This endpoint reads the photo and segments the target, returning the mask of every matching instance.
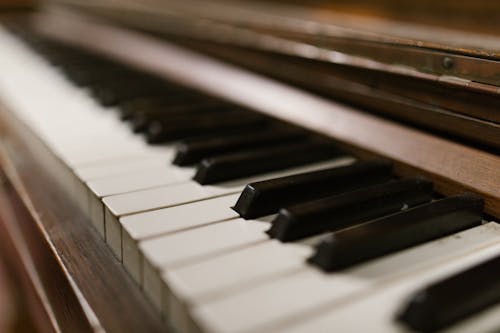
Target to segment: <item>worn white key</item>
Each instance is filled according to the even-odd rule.
[[[374,289],[362,297],[350,303],[328,309],[328,308],[298,322],[292,322],[288,325],[282,327],[279,331],[284,333],[315,332],[332,331],[349,332],[400,333],[410,331],[394,319],[398,311],[412,293],[429,284],[459,272],[487,259],[500,254],[500,243],[497,241],[492,243],[487,243],[480,247],[475,248],[475,251],[470,251],[462,256],[449,261],[442,261],[431,269],[388,284],[384,288]],[[490,312],[481,314],[446,330],[448,332],[493,332],[498,329],[499,319],[492,316],[495,312],[497,316],[500,312],[498,307]],[[352,320],[358,317],[362,320]]]
[[[180,331],[188,331],[190,323],[188,313],[190,307],[206,303],[212,300],[226,296],[252,285],[266,282],[295,272],[304,269],[304,262],[313,252],[313,245],[317,243],[322,236],[307,238],[301,242],[289,243],[281,243],[275,240],[269,240],[188,265],[163,271],[162,277],[164,286],[162,310],[167,318],[175,318],[174,326]]]
[[[144,241],[139,243],[139,247],[144,256],[143,279],[143,286],[145,291],[150,297],[159,310],[161,310],[161,293],[162,289],[161,276],[161,270],[180,266],[227,251],[237,249],[258,242],[267,240],[267,236],[264,232],[269,226],[269,217],[256,220],[235,219],[213,224]]]
[[[500,226],[491,223],[405,250],[395,254],[383,257],[338,273],[326,274],[312,268],[263,284],[258,284],[252,288],[248,287],[227,297],[219,299],[194,308],[193,313],[195,320],[206,332],[261,332],[293,322],[297,318],[308,315],[320,309],[331,307],[348,302],[372,290],[405,278],[420,275],[425,276],[426,271],[452,261],[460,262],[461,258],[488,246],[492,246],[500,242]]]
[[[169,208],[156,210],[122,217],[119,221],[113,219],[109,219],[110,222],[106,224],[107,232],[107,240],[119,258],[120,256],[125,267],[135,280],[140,283],[142,264],[142,258],[139,252],[138,246],[138,242],[152,237],[194,228],[208,224],[238,217],[238,214],[230,208],[236,201],[240,194],[233,194]]]
[[[183,168],[172,165],[167,165],[149,169],[133,171],[119,176],[113,176],[101,179],[90,181],[87,184],[93,194],[99,197],[104,197],[124,193],[166,185],[188,181],[194,175],[195,171],[193,168]]]
[[[174,267],[201,257],[207,257],[214,253],[222,252],[227,249],[240,247],[244,245],[249,244],[268,239],[268,236],[264,233],[269,227],[269,221],[272,217],[267,217],[256,220],[246,220],[239,218],[230,220],[172,234],[146,240],[139,243],[139,247],[144,255],[146,260],[152,265],[156,267]]]
[[[100,163],[96,163],[80,167],[76,167],[74,171],[79,178],[86,182],[89,181],[109,177],[118,176],[132,172],[142,170],[160,167],[169,165],[174,153],[173,149],[165,149],[165,153],[152,154],[132,156],[120,159],[116,159]]]

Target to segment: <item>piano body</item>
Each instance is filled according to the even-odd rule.
[[[454,29],[339,14],[327,5],[299,7],[281,3],[170,1],[68,1],[51,2],[34,11],[1,16],[0,32],[0,157],[1,167],[0,216],[2,256],[17,278],[38,329],[42,332],[489,332],[500,330],[500,285],[496,277],[500,269],[500,164],[499,149],[500,38],[486,33],[494,31],[497,6],[485,7],[482,31],[467,34]]]

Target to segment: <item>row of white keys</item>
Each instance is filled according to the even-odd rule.
[[[194,299],[188,299],[192,307],[191,312],[195,322],[207,332],[255,332],[270,331],[281,328],[288,332],[290,328],[323,310],[343,306],[357,299],[369,297],[370,293],[410,280],[415,282],[450,265],[457,267],[466,267],[468,262],[477,262],[477,254],[487,250],[491,247],[500,250],[500,227],[493,222],[445,238],[434,241],[365,263],[337,273],[327,274],[306,265],[292,274],[250,286],[243,284],[241,290],[236,290],[234,282],[229,295],[221,293],[219,297]],[[186,284],[189,279],[185,279],[184,285],[178,290],[171,290],[176,284],[169,285],[169,294],[187,295],[186,289],[190,288]],[[212,276],[210,272],[228,268],[212,267],[203,274],[208,281]],[[168,281],[172,281],[172,274],[166,274]],[[185,329],[193,329],[193,325],[189,326]],[[257,257],[253,260],[266,260]],[[191,279],[197,284],[199,280]],[[334,325],[330,328],[338,328]]]
[[[78,176],[81,168],[83,173],[90,169],[91,173],[101,175],[111,170],[125,173],[140,170],[158,168],[161,159],[167,172],[167,165],[173,154],[173,148],[166,146],[154,147],[147,145],[141,137],[133,134],[127,127],[117,120],[115,115],[99,106],[81,89],[73,86],[59,73],[42,59],[21,43],[1,30],[0,37],[2,48],[0,59],[4,71],[0,79],[2,84],[0,91],[5,102],[44,142],[53,153],[74,173]],[[75,196],[79,202],[87,201],[87,192],[81,190],[81,185],[90,179],[80,178],[74,185]],[[150,162],[140,165],[135,162],[130,168],[122,162],[128,159],[140,160],[145,159]],[[82,207],[87,211],[89,203],[82,203]],[[74,183],[70,179],[64,183]],[[151,165],[152,160],[156,161]]]
[[[263,241],[232,251],[228,251],[221,255],[208,258],[202,261],[174,268],[164,267],[162,275],[163,288],[162,293],[162,310],[166,317],[176,319],[172,324],[180,331],[192,331],[192,323],[189,316],[189,308],[228,296],[241,290],[247,288],[276,279],[295,274],[305,269],[305,261],[314,251],[313,246],[325,235],[320,235],[305,239],[299,242],[289,243],[283,243],[267,238]]]
[[[92,164],[78,167],[75,171],[75,173],[83,182],[88,182],[120,176],[126,175],[126,174],[143,170],[155,169],[169,164],[172,159],[174,154],[174,150],[167,151],[164,149],[161,153],[148,155],[129,156],[118,159],[114,159],[109,161],[104,161],[97,164]]]
[[[143,224],[146,229],[149,224],[140,222],[143,217],[147,223],[153,215],[155,220],[162,219],[168,225],[167,219],[171,218],[168,208],[224,196],[240,193],[246,184],[257,181],[311,171],[346,165],[355,162],[352,157],[344,157],[331,160],[282,170],[241,179],[229,182],[203,186],[192,180],[138,191],[105,197],[101,200],[95,200],[90,210],[97,212],[93,221],[102,221],[96,227],[105,229],[105,237],[118,258],[122,258],[123,239],[131,239],[128,243],[133,245],[135,252],[135,244],[141,240],[130,236],[134,233],[133,229],[136,225]],[[229,207],[222,207],[217,203],[212,207],[204,206],[202,210],[196,210],[201,224],[209,223],[203,216],[211,217],[213,210],[222,210],[224,215]],[[124,234],[122,230],[122,219],[131,214],[137,214],[144,211],[144,215],[139,215],[132,219],[135,223],[129,223],[128,229],[130,233]],[[187,220],[193,212],[186,210],[183,215]],[[152,215],[148,211],[159,210],[166,209]],[[104,210],[104,221],[98,214]],[[152,230],[156,229],[158,224],[152,224]],[[237,216],[233,211],[228,218]],[[136,267],[135,262],[131,267]],[[177,220],[181,217],[176,215]],[[148,237],[153,237],[152,233]]]
[[[285,326],[275,331],[284,333],[317,332],[329,331],[333,329],[344,332],[404,333],[411,331],[396,320],[398,312],[413,293],[427,285],[459,272],[500,254],[500,243],[498,239],[490,245],[485,244],[481,247],[475,246],[469,253],[454,260],[441,261],[431,269],[410,275],[405,278],[390,283],[382,288],[373,289],[361,298],[347,304],[323,310],[299,322]],[[500,306],[495,306],[464,321],[456,324],[441,332],[464,333],[468,332],[487,333],[498,331],[500,324]],[[498,226],[495,222],[481,227],[487,232],[497,233]],[[471,246],[469,238],[465,237],[463,246]],[[363,320],[353,320],[353,318],[360,318]]]
[[[19,117],[35,131],[58,156],[70,166],[97,161],[104,158],[114,157],[114,152],[118,155],[139,153],[145,146],[138,137],[133,137],[125,127],[115,120],[110,113],[105,111],[80,89],[74,87],[68,82],[54,69],[20,42],[6,34],[2,33],[0,37],[2,41],[2,68],[6,70],[2,74],[2,93],[3,99]]]
[[[77,176],[69,177],[61,183],[72,183],[73,198],[80,203],[83,210],[88,212],[98,231],[105,237],[104,220],[104,211],[101,199],[106,196],[140,190],[180,182],[184,182],[191,178],[194,173],[193,168],[181,168],[170,164],[175,148],[168,146],[148,146],[141,137],[132,133],[110,110],[105,110],[94,102],[82,89],[73,86],[65,78],[42,59],[33,53],[20,43],[6,35],[1,35],[5,40],[6,51],[2,60],[10,70],[4,78],[7,83],[1,88],[8,102],[12,103],[12,109],[22,116],[23,120],[34,129],[50,148],[70,169]],[[27,100],[26,91],[33,92]],[[21,54],[17,57],[12,55]]]
[[[123,264],[127,270],[138,283],[142,285],[142,255],[139,250],[139,242],[149,239],[191,229],[210,224],[231,219],[238,217],[238,214],[230,208],[237,200],[239,193],[199,201],[192,203],[131,215],[120,218],[119,222],[110,222],[108,226],[107,240],[117,256],[121,257]]]
[[[189,181],[194,176],[195,168],[181,168],[174,165],[169,165],[166,160],[164,165],[147,169],[145,173],[144,169],[128,172],[121,175],[115,175],[95,180],[89,181],[87,184],[94,195],[99,198],[156,187]]]
[[[252,181],[261,180],[304,172],[346,165],[353,162],[353,158],[340,158],[333,160],[279,171],[238,180],[233,182],[215,185],[202,186],[193,181],[119,195],[107,197],[102,201],[106,204],[106,240],[118,258],[122,260],[125,266],[137,282],[142,283],[142,269],[148,268],[149,276],[154,275],[147,281],[156,281],[155,285],[159,285],[160,277],[159,266],[164,264],[160,254],[168,252],[167,247],[175,241],[171,237],[178,237],[169,234],[211,223],[238,217],[238,214],[231,209],[244,186]],[[240,245],[244,243],[249,239],[260,239],[263,235],[260,229],[256,233],[253,229],[237,227],[233,230],[226,232],[241,233]],[[211,236],[205,235],[203,240],[207,246],[228,247],[219,243]],[[142,256],[139,251],[139,247],[146,249],[147,265],[143,265]],[[200,231],[194,229],[185,232],[180,236],[180,240]],[[180,261],[187,259],[177,252],[175,260]],[[125,214],[147,209],[145,213]],[[231,241],[237,240],[238,236],[232,235]],[[201,230],[201,236],[205,229],[212,230],[208,227]],[[188,247],[187,240],[182,240]],[[249,226],[249,222],[241,226]]]
[[[254,244],[267,241],[269,237],[264,233],[269,227],[270,217],[253,220],[234,219],[182,232],[176,233],[163,237],[145,241],[139,244],[140,249],[144,256],[143,273],[143,288],[158,310],[162,312],[162,292],[163,286],[161,275],[163,271],[207,259],[218,255]]]

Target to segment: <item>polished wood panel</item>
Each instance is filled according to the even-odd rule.
[[[423,174],[434,180],[438,191],[444,194],[452,194],[464,191],[472,191],[483,196],[486,201],[486,212],[500,218],[500,156],[457,143],[368,114],[336,102],[324,99],[261,76],[186,50],[164,41],[135,32],[101,23],[97,23],[78,15],[67,13],[63,15],[45,15],[37,17],[36,26],[39,32],[51,37],[98,52],[172,80],[196,87],[208,93],[228,99],[256,110],[319,132],[338,140],[354,153],[382,156],[395,162],[397,172],[402,175]],[[94,36],[91,40],[80,36]]]
[[[454,136],[496,149],[500,149],[500,113],[498,113],[500,99],[496,96],[472,92],[465,88],[446,87],[433,81],[429,82],[393,74],[364,70],[348,67],[325,66],[321,63],[259,52],[247,49],[229,48],[216,44],[176,39],[177,43],[224,60],[267,75],[311,91],[317,92],[327,97],[334,98],[359,107],[369,112],[381,114],[422,127],[428,130]],[[478,119],[482,117],[491,120]]]

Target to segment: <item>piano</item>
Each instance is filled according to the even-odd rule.
[[[500,330],[500,225],[500,172],[498,107],[498,39],[487,40],[491,53],[478,48],[458,48],[454,42],[411,46],[400,36],[399,44],[340,24],[316,49],[307,48],[313,36],[324,32],[294,16],[297,8],[275,3],[269,7],[219,2],[173,1],[163,4],[129,1],[57,1],[28,12],[0,15],[0,180],[1,253],[24,293],[28,310],[40,332],[417,332],[492,332]],[[320,9],[309,16],[320,21],[325,13]],[[253,16],[251,10],[260,10],[261,16]]]

